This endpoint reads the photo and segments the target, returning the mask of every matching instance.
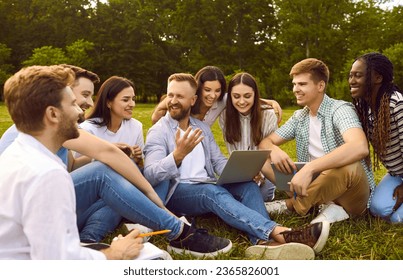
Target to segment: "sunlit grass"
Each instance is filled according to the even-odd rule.
[[[331,227],[330,234],[327,244],[321,253],[316,256],[316,259],[331,260],[384,260],[403,259],[403,225],[393,225],[382,220],[371,216],[368,214],[362,217],[333,224]],[[250,244],[246,235],[238,230],[232,228],[224,223],[213,214],[200,216],[196,218],[198,226],[207,228],[213,234],[228,238],[233,241],[233,249],[228,253],[217,257],[216,259],[245,259],[244,253],[246,249]],[[317,213],[315,211],[302,218],[296,214],[288,215],[273,215],[271,218],[277,222],[286,226],[293,227],[305,224],[312,220]],[[134,117],[143,123],[144,131],[144,137],[151,125],[151,115],[154,105],[152,104],[137,104],[133,114]],[[0,136],[12,123],[3,103],[0,103]],[[221,131],[217,123],[212,126],[213,134],[223,153],[227,154]],[[162,236],[155,236],[150,241],[162,248],[166,248],[167,240]],[[295,160],[295,143],[291,142],[281,147]],[[110,242],[111,238],[119,233],[126,233],[124,228],[120,227],[112,234],[105,239],[106,242]],[[386,172],[383,168],[375,173],[377,183]],[[174,259],[193,259],[193,257],[188,255],[179,255],[176,254],[172,255]],[[293,110],[284,110],[283,122],[292,114]],[[282,197],[284,193],[277,193],[277,196]]]

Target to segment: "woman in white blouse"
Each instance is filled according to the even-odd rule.
[[[222,130],[224,139],[229,153],[235,150],[257,150],[262,139],[266,137],[277,129],[278,123],[276,115],[273,109],[269,109],[267,105],[262,106],[256,81],[252,75],[244,72],[236,74],[231,80],[228,86],[228,98],[225,111],[221,114],[219,123]],[[273,179],[273,174],[269,161],[267,161],[260,174],[254,180],[260,185],[263,198],[266,201],[271,201],[274,197],[275,187],[268,178]]]
[[[127,154],[134,160],[138,166],[142,168],[144,142],[143,133],[143,127],[141,122],[131,117],[135,106],[135,87],[132,81],[125,78],[116,76],[112,76],[103,83],[98,91],[96,101],[93,109],[87,118],[87,120],[80,124],[81,128],[109,142],[114,143],[120,147]]]

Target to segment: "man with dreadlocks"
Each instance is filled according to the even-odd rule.
[[[403,95],[397,86],[393,82],[393,66],[390,60],[385,56],[379,53],[372,52],[363,55],[357,58],[353,64],[349,76],[349,83],[352,97],[364,130],[368,140],[374,149],[373,160],[375,169],[378,169],[380,162],[384,165],[388,172],[383,178],[374,192],[371,201],[370,210],[373,215],[388,219],[392,222],[397,223],[403,223],[403,208],[402,204],[403,200]]]

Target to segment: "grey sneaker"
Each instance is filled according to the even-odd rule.
[[[311,221],[311,224],[318,223],[318,222],[327,221],[331,223],[342,221],[348,219],[349,217],[348,213],[345,211],[343,207],[336,204],[332,202],[326,204],[322,204],[319,211],[320,213],[316,218]]]
[[[282,232],[281,233],[286,241],[286,243],[301,243],[307,245],[313,249],[315,253],[319,253],[322,250],[326,243],[329,235],[330,225],[328,221],[323,221],[323,222],[305,225],[305,226],[297,228]]]
[[[252,257],[261,259],[272,260],[312,260],[316,257],[313,249],[307,245],[300,243],[290,243],[282,244],[275,242],[267,242],[264,244],[251,246],[246,249],[245,254],[246,257]]]
[[[276,201],[266,202],[265,201],[265,206],[268,213],[271,214],[277,213],[279,214],[284,213],[288,213],[290,212],[287,207],[286,204],[285,200],[274,200]]]
[[[167,248],[167,252],[173,252],[181,254],[188,253],[198,258],[205,257],[214,257],[221,253],[225,253],[229,252],[232,247],[232,243],[229,239],[218,237],[208,234],[208,231],[205,229],[198,229],[192,224],[188,232],[184,238],[179,240],[171,240]]]

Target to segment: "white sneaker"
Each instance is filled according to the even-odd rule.
[[[264,245],[254,245],[247,248],[245,252],[245,257],[250,257],[268,260],[314,260],[315,256],[314,250],[310,247],[304,244],[299,243],[295,243],[277,244],[274,241],[273,244],[268,243]]]
[[[135,229],[139,230],[140,233],[145,233],[152,232],[153,230],[140,224],[127,223],[123,224],[125,225],[128,231]],[[150,238],[150,236],[146,236],[148,237],[143,237],[143,242],[147,242]]]
[[[158,258],[154,260],[173,260],[172,256],[166,251],[164,250],[161,251],[163,252],[162,256],[161,256]]]
[[[267,211],[269,214],[278,213],[278,214],[290,212],[287,207],[286,204],[285,200],[274,200],[276,201],[266,202],[265,201],[265,206]]]
[[[190,226],[191,226],[191,223],[187,220],[185,216],[181,216],[180,218],[179,216],[179,220],[180,220],[186,224]]]
[[[329,203],[323,204],[322,204],[319,211],[320,213],[317,217],[310,222],[311,224],[320,222],[325,221],[329,221],[327,222],[332,223],[345,220],[349,218],[349,216],[342,206],[340,206],[332,202]]]

